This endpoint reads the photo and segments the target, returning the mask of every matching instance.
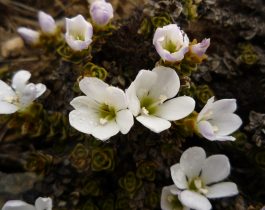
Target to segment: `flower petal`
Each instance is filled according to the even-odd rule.
[[[188,176],[189,180],[199,175],[203,165],[206,158],[206,154],[202,147],[192,147],[183,152],[183,153],[180,159],[180,166],[181,168],[185,173]]]
[[[202,169],[201,177],[205,184],[209,184],[220,181],[224,179],[229,175],[230,171],[230,166],[229,159],[224,155],[213,155],[209,157],[204,161],[204,163]]]
[[[182,204],[192,209],[201,210],[209,210],[213,207],[212,206],[208,199],[202,195],[198,193],[186,190],[182,192],[181,192],[179,196],[179,198]]]
[[[220,136],[216,135],[214,139],[214,140],[221,141],[234,141],[237,139],[235,137],[231,136]]]
[[[183,170],[181,169],[180,164],[176,164],[172,166],[171,167],[170,169],[171,173],[171,177],[175,185],[180,189],[187,189],[188,185],[186,178],[186,176]]]
[[[14,97],[16,95],[14,91],[13,91],[11,87],[1,80],[0,81],[0,100],[6,97]]]
[[[96,114],[94,114],[90,111],[78,110],[74,110],[69,113],[69,119],[70,125],[79,131],[87,134],[91,134],[93,130],[98,123],[99,119],[96,118]]]
[[[211,124],[217,127],[218,128],[218,132],[217,130],[216,135],[223,136],[228,135],[232,133],[238,129],[242,124],[242,120],[241,119],[238,115],[230,113],[226,113],[228,114],[224,114],[216,116],[211,120]]]
[[[114,107],[116,111],[123,110],[121,109],[126,109],[128,106],[127,99],[125,94],[124,91],[119,88],[113,87],[114,86],[110,86],[106,88],[106,95],[105,93],[106,99],[105,97],[104,103]]]
[[[23,70],[18,71],[13,77],[12,80],[12,87],[18,91],[23,91],[23,90],[26,86],[27,83],[31,76],[31,73],[29,71]]]
[[[41,83],[39,83],[35,85],[36,91],[36,98],[40,97],[46,90],[47,89],[45,85]]]
[[[2,210],[36,210],[35,207],[29,204],[28,204],[25,202],[18,200],[9,200],[11,201],[7,201],[2,208]]]
[[[178,120],[183,118],[187,116],[194,110],[195,106],[195,102],[193,98],[186,96],[181,96],[167,101],[159,106],[159,108],[155,115],[159,117],[163,118],[170,121]]]
[[[159,99],[162,95],[162,97],[166,97],[168,99],[172,98],[176,96],[179,90],[180,86],[180,81],[178,76],[175,70],[171,68],[160,66],[159,66],[155,68],[151,71],[157,74],[157,79],[155,83],[152,87],[149,94],[150,96]]]
[[[209,140],[216,140],[216,134],[215,136],[214,131],[212,125],[207,121],[201,121],[197,124],[199,133],[204,137]]]
[[[37,44],[39,40],[40,34],[39,32],[25,27],[19,27],[17,30],[17,31],[22,38],[23,38],[26,43],[31,44]]]
[[[144,96],[147,96],[149,92],[152,88],[153,86],[157,81],[157,74],[152,71],[146,70],[141,70],[136,77],[136,78],[133,83],[134,83],[137,97],[140,99]]]
[[[136,90],[134,82],[132,82],[128,89],[126,91],[126,95],[128,102],[128,106],[133,115],[136,116],[140,113],[140,102],[136,94]]]
[[[172,196],[176,197],[176,199],[178,199],[177,195],[171,192],[177,192],[181,193],[180,192],[176,186],[174,185],[172,185],[170,186],[163,187],[161,195],[161,200],[160,205],[161,203],[161,209],[164,210],[171,210],[175,207],[169,202],[169,197]]]
[[[1,101],[0,102],[0,114],[11,114],[17,111],[18,109],[18,107],[14,105],[7,102]]]
[[[215,115],[219,115],[219,114],[221,115],[225,113],[231,113],[235,112],[237,108],[236,99],[221,99],[223,100],[218,100],[213,103],[212,110],[214,114]]]
[[[54,20],[52,16],[42,11],[39,11],[38,14],[38,19],[41,30],[45,33],[52,34],[56,32],[57,27]]]
[[[101,26],[103,26],[109,23],[110,19],[114,18],[113,17],[113,8],[111,4],[104,1],[96,1],[92,3],[90,9],[90,14],[92,18],[95,23]]]
[[[65,39],[67,43],[72,49],[76,51],[80,51],[88,48],[88,47],[92,41],[93,29],[92,25],[88,22],[86,21],[82,15],[78,15],[75,17],[70,19],[66,18],[66,30]]]
[[[203,39],[201,42],[194,45],[191,45],[191,49],[192,53],[196,54],[198,57],[202,57],[203,56],[210,45],[210,40],[209,38],[207,39]]]
[[[75,108],[75,109],[84,111],[93,110],[97,110],[97,109],[99,105],[96,101],[87,96],[80,96],[75,98],[69,103]]]
[[[210,109],[212,109],[214,101],[214,96],[209,99],[208,100],[206,104],[200,112],[197,118],[197,122],[199,122]]]
[[[164,119],[153,116],[149,116],[141,115],[142,116],[138,116],[136,119],[146,127],[150,129],[152,131],[156,133],[159,133],[167,129],[171,126],[171,123],[168,121]]]
[[[52,210],[52,199],[50,198],[45,198],[39,197],[35,202],[35,204],[36,210]]]
[[[117,113],[116,116],[116,121],[122,134],[127,134],[133,125],[134,123],[134,119],[132,114],[129,110],[125,109],[127,110],[122,110]]]
[[[233,196],[237,194],[238,194],[238,192],[237,185],[235,183],[231,182],[223,182],[221,183],[215,184],[209,187],[208,188],[208,193],[205,195],[209,198],[217,198]]]
[[[92,77],[86,77],[79,82],[79,86],[82,92],[86,94],[86,95],[100,103],[102,103],[104,102],[106,97],[105,92],[106,94],[106,88],[110,86],[98,78]]]
[[[120,129],[117,123],[113,120],[113,121],[108,122],[105,124],[104,125],[98,124],[98,126],[94,127],[92,131],[92,135],[97,138],[103,141],[104,141],[117,134],[120,130]]]

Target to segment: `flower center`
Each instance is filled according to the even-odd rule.
[[[159,100],[149,97],[151,96],[146,96],[141,99],[140,103],[141,109],[141,113],[144,115],[154,115],[157,110],[157,106],[161,104],[168,99],[167,98],[167,97],[163,95],[162,95],[157,99]]]
[[[192,191],[198,192],[203,194],[207,194],[208,193],[208,189],[207,188],[203,182],[203,181],[200,177],[196,177],[190,181],[189,184],[189,189]]]
[[[19,98],[20,97],[16,96],[11,97],[13,96],[10,96],[6,97],[2,100],[11,104],[18,105],[19,103]]]
[[[100,105],[99,110],[99,118],[100,116],[99,122],[100,124],[105,125],[107,122],[112,120],[115,119],[116,115],[116,111],[115,108],[104,103]]]
[[[162,44],[163,48],[170,52],[171,53],[173,53],[177,51],[181,48],[182,45],[178,43],[173,42],[170,38],[166,36],[163,43]]]
[[[75,34],[74,37],[76,40],[84,41],[85,39],[83,35],[81,34]]]

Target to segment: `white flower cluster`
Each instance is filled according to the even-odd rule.
[[[2,208],[2,210],[52,210],[52,199],[48,197],[49,198],[45,198],[39,197],[40,198],[36,199],[35,204],[34,206],[23,201],[19,200],[11,200],[6,202]]]
[[[171,127],[171,121],[176,121],[185,118],[195,110],[195,100],[188,96],[177,96],[180,88],[180,78],[174,69],[164,66],[158,66],[151,70],[140,70],[135,79],[125,91],[107,84],[98,78],[86,77],[79,82],[80,89],[85,95],[74,98],[70,103],[74,109],[69,114],[69,121],[72,127],[84,133],[93,135],[97,139],[104,141],[119,133],[128,134],[134,123],[134,118],[144,126],[154,132],[159,133]],[[161,206],[163,210],[184,209],[209,210],[213,207],[207,198],[216,198],[234,195],[238,193],[237,186],[231,182],[216,183],[226,179],[230,172],[230,164],[228,158],[223,155],[213,155],[207,158],[204,150],[199,147],[192,147],[185,151],[180,158],[180,163],[171,166],[171,174],[174,184],[163,188],[161,200]],[[230,134],[237,130],[242,124],[240,117],[234,113],[237,107],[235,99],[224,99],[215,101],[212,96],[198,115],[195,121],[195,130],[202,136],[211,141],[236,140]],[[153,39],[153,44],[164,63],[178,64],[188,55],[200,61],[205,58],[205,53],[210,44],[210,39],[204,39],[200,43],[192,42],[191,44],[188,37],[175,23],[156,29]],[[79,51],[86,50],[92,42],[93,32],[93,24],[97,30],[107,25],[113,17],[113,7],[104,0],[89,0],[90,6],[90,15],[92,19],[92,24],[81,15],[71,18],[66,18],[66,26],[65,41],[73,51]],[[45,92],[46,86],[42,84],[27,83],[31,75],[28,71],[22,70],[14,74],[11,87],[4,82],[0,80],[0,114],[10,114],[24,109]],[[18,33],[30,44],[37,44],[40,40],[42,34],[54,36],[59,30],[53,18],[44,12],[39,12],[38,16],[41,32],[22,27],[18,29]],[[1,210],[51,210],[52,203],[50,198],[38,198],[34,207],[22,201],[8,201]]]
[[[208,198],[212,199],[233,196],[239,193],[236,184],[232,182],[219,182],[227,178],[230,172],[230,166],[229,159],[224,155],[213,155],[207,158],[204,150],[199,147],[191,147],[184,152],[180,158],[180,162],[172,166],[171,167],[171,175],[174,185],[164,187],[162,191],[161,202],[161,206],[162,210],[186,209],[205,210],[210,210],[212,206],[208,199]]]
[[[190,51],[192,53],[196,55],[200,58],[204,55],[206,51],[210,44],[210,39],[204,39],[201,43],[195,44],[190,45],[189,39],[187,35],[175,24],[170,24],[160,28],[158,28],[154,34],[153,43],[155,47],[158,54],[159,54],[163,61],[174,62],[180,62],[184,57],[186,53]]]
[[[7,84],[1,80],[0,81],[0,114],[11,114],[19,110],[22,110],[28,107],[34,100],[40,96],[46,91],[46,87],[44,84],[38,83],[39,84],[28,83],[28,79],[29,80],[31,76],[30,72],[29,72],[25,70],[20,70],[13,76],[12,83],[11,87]]]
[[[93,28],[90,22],[89,22],[81,15],[77,15],[76,17],[70,18],[66,18],[65,21],[66,28],[65,39],[66,42],[71,49],[75,51],[80,51],[84,50],[88,48],[92,41],[93,32]],[[38,19],[41,30],[40,32],[24,27],[19,27],[17,31],[24,40],[29,44],[34,44],[32,45],[38,44],[40,40],[41,34],[49,35],[51,36],[56,34],[58,28],[53,17],[46,13],[41,10],[38,14]],[[113,17],[113,10],[112,5],[104,0],[98,0],[91,2],[90,9],[90,15],[94,24],[97,26],[102,27],[107,25]]]

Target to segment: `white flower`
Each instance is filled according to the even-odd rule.
[[[232,182],[226,182],[216,183],[226,179],[230,172],[230,166],[229,159],[224,155],[213,155],[207,158],[205,152],[202,148],[198,147],[193,147],[186,150],[182,155],[180,159],[180,163],[171,166],[171,176],[175,185],[179,190],[183,190],[178,194],[179,199],[183,205],[196,210],[209,210],[212,208],[211,204],[207,198],[219,198],[223,197],[232,196],[238,194],[238,190],[236,184]]]
[[[54,34],[56,32],[57,28],[56,24],[53,18],[53,17],[46,13],[42,11],[39,11],[38,14],[38,19],[40,27],[42,31],[43,32],[49,34]]]
[[[190,209],[184,206],[183,205],[179,200],[178,195],[179,195],[181,191],[174,185],[169,186],[163,187],[161,196],[161,200],[160,205],[161,203],[161,209],[164,210],[188,210]]]
[[[31,44],[37,44],[39,42],[40,34],[39,32],[25,27],[20,27],[16,30],[26,43]]]
[[[72,49],[76,51],[80,51],[88,48],[88,47],[92,41],[93,29],[92,25],[88,22],[86,21],[82,15],[78,15],[75,17],[70,19],[66,18],[66,30],[65,39],[67,43]]]
[[[93,20],[93,22],[97,24],[98,25],[103,26],[109,23],[109,22],[113,17],[113,8],[111,4],[106,2],[105,0],[97,0],[92,3],[90,9],[90,14]]]
[[[169,128],[172,124],[168,121],[173,121],[181,119],[185,117],[191,113],[194,109],[195,105],[195,101],[191,97],[185,96],[178,97],[174,98],[177,94],[179,90],[180,86],[180,81],[176,71],[170,68],[160,66],[155,68],[151,71],[147,70],[141,70],[138,74],[135,80],[134,80],[126,91],[126,93],[128,100],[129,108],[138,121],[148,128],[154,132],[158,133]]]
[[[46,86],[40,83],[38,84],[28,83],[28,81],[31,76],[30,72],[24,70],[20,70],[13,76],[12,83],[12,87],[11,87],[1,80],[0,81],[0,114],[10,114],[22,109],[25,108],[30,105],[33,101],[44,93],[46,89]]]
[[[186,54],[189,50],[189,39],[187,35],[175,24],[170,24],[161,28],[157,28],[154,35],[153,41],[154,47],[155,45],[156,50],[160,56],[164,61],[175,62],[180,61],[184,58],[185,52]]]
[[[71,126],[84,133],[90,134],[97,138],[101,140],[106,140],[115,135],[120,131],[123,135],[124,134],[128,133],[133,124],[133,116],[127,108],[128,105],[125,94],[121,89],[111,86],[110,86],[101,80],[96,78],[87,78],[89,77],[83,79],[79,82],[79,86],[82,92],[86,94],[86,96],[80,96],[75,98],[71,101],[71,105],[76,109],[71,111],[69,115],[69,119]]]
[[[232,136],[227,136],[237,130],[241,126],[242,122],[239,116],[233,113],[237,107],[235,99],[226,99],[218,100],[214,102],[214,96],[208,100],[206,104],[199,114],[197,118],[197,125],[199,133],[204,137],[209,140],[220,140],[218,141],[230,140],[232,141],[236,139]]]
[[[203,39],[202,42],[198,43],[194,45],[191,45],[191,52],[195,54],[199,57],[202,57],[203,56],[210,45],[210,40],[209,38],[207,39]]]
[[[39,197],[35,202],[35,206],[29,204],[23,201],[17,200],[11,200],[6,202],[2,208],[2,210],[52,210],[52,202],[51,198],[45,198]]]

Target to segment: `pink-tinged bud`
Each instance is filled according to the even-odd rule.
[[[191,46],[191,52],[195,54],[199,57],[202,57],[203,56],[210,45],[210,38],[206,39],[204,39],[199,43]]]
[[[26,43],[31,44],[37,44],[39,41],[40,33],[34,30],[24,27],[20,27],[16,30]]]
[[[42,11],[39,11],[38,14],[38,19],[40,27],[42,31],[43,32],[49,34],[54,34],[56,31],[57,27],[55,22],[53,18],[53,17],[46,13]]]
[[[94,23],[101,26],[107,25],[109,22],[113,17],[113,8],[111,4],[106,2],[103,0],[97,0],[92,3],[90,9],[90,14],[92,18]]]

